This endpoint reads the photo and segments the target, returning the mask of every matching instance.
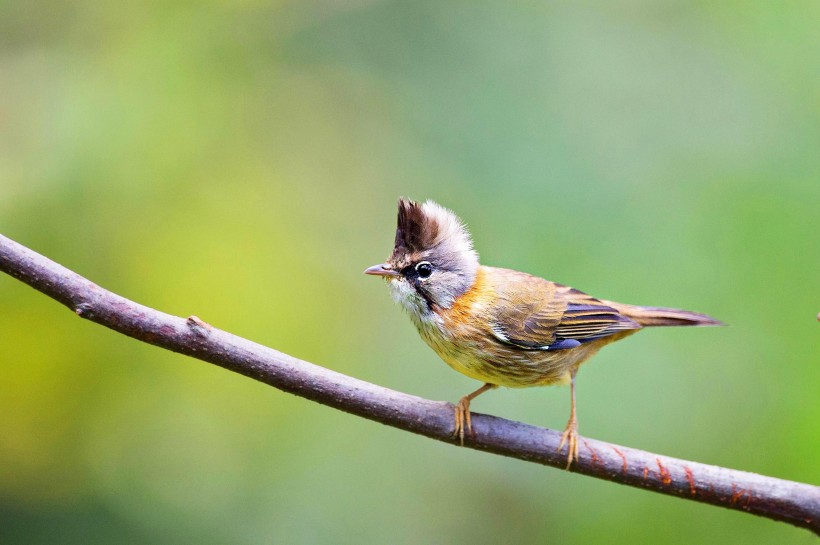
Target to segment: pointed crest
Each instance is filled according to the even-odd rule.
[[[478,255],[473,249],[470,236],[466,228],[454,213],[431,201],[427,201],[422,204],[403,198],[398,202],[398,217],[395,244],[392,254],[385,265],[388,269],[400,273],[388,283],[395,297],[415,319],[430,315],[433,307],[450,308],[458,297],[466,292],[475,282],[479,268]],[[414,273],[415,267],[425,260],[431,268],[431,273],[422,280]]]
[[[473,249],[471,238],[464,225],[454,213],[429,200],[422,204],[402,197],[398,204],[398,217],[395,241],[394,256],[408,256],[434,252],[440,256],[461,261],[477,261],[477,255]]]

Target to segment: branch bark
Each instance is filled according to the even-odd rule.
[[[79,316],[141,341],[212,363],[293,394],[366,418],[454,445],[459,443],[453,436],[453,404],[428,400],[371,384],[298,359],[210,326],[194,316],[184,319],[143,306],[104,289],[79,275],[0,234],[0,269],[70,308]],[[569,471],[696,501],[746,512],[806,528],[820,535],[820,487],[726,468],[673,458],[581,437],[580,456]],[[475,413],[471,419],[475,436],[464,438],[466,447],[559,468],[565,465],[566,455],[556,451],[560,441],[560,432]]]

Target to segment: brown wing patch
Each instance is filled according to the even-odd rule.
[[[528,349],[547,350],[552,345],[558,349],[571,348],[579,344],[627,330],[638,329],[640,325],[599,300],[572,288],[527,275],[513,276],[505,283],[508,287],[505,296],[499,299],[493,323],[493,333],[502,342]],[[574,340],[576,343],[563,343],[564,340]]]

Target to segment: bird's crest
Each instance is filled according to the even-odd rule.
[[[451,211],[429,200],[422,204],[403,198],[398,202],[398,217],[393,258],[429,257],[433,253],[442,261],[477,261],[478,257],[473,248],[471,237],[460,219]]]

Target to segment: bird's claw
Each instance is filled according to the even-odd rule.
[[[564,431],[557,451],[560,452],[566,443],[568,447],[567,465],[566,468],[568,470],[572,464],[572,462],[578,459],[578,445],[577,420],[571,418]]]
[[[460,400],[454,407],[454,419],[455,423],[453,436],[458,438],[461,446],[464,446],[465,430],[471,437],[473,434],[471,423],[470,402],[466,397]]]

